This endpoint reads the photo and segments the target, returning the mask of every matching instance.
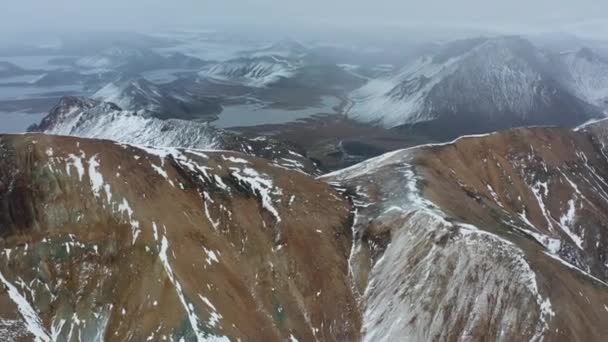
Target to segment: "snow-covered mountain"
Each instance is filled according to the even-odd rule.
[[[217,99],[199,96],[195,96],[187,92],[182,91],[178,92],[173,90],[170,84],[157,85],[142,78],[124,78],[109,83],[96,92],[92,97],[101,101],[114,103],[123,109],[133,111],[144,110],[153,113],[160,118],[179,118],[183,119],[194,118],[203,118],[219,114],[222,109]]]
[[[201,76],[213,79],[227,82],[231,82],[253,87],[264,87],[288,78],[294,76],[301,65],[301,61],[288,59],[279,56],[267,55],[268,56],[243,57],[222,62],[212,65],[208,68],[200,73]]]
[[[473,39],[449,43],[431,55],[426,55],[407,65],[396,74],[390,77],[372,80],[351,95],[355,103],[349,115],[360,120],[380,123],[389,127],[419,124],[439,127],[440,131],[448,127],[454,128],[453,135],[524,125],[549,124],[575,125],[599,114],[598,109],[577,98],[557,82],[550,67],[550,59],[524,39],[517,37],[501,37],[489,39]]]
[[[588,48],[584,48],[573,52],[563,52],[555,57],[559,66],[561,71],[559,80],[563,83],[565,87],[571,91],[580,98],[605,110],[608,109],[608,61],[604,58]]]
[[[176,119],[160,119],[153,113],[142,110],[134,111],[124,110],[113,103],[78,97],[64,97],[39,124],[30,127],[29,131],[49,134],[113,140],[124,143],[149,146],[228,150],[240,152],[270,160],[276,165],[286,168],[317,175],[320,171],[315,163],[308,159],[300,149],[280,141],[266,137],[245,138],[233,133],[217,129],[205,122]]]
[[[304,59],[308,52],[307,48],[299,43],[289,40],[283,40],[258,49],[240,52],[240,57],[216,63],[205,68],[200,74],[200,76],[222,81],[236,83],[252,87],[265,87],[295,76],[300,68],[304,65]]]
[[[150,113],[142,110],[138,111],[125,110],[113,103],[77,97],[64,97],[41,122],[29,130],[43,132],[48,134],[65,135],[93,138],[107,139],[136,144],[156,146],[188,146],[194,148],[208,149],[216,146],[216,136],[214,130],[205,123],[199,123],[175,119],[163,120],[156,118]]]

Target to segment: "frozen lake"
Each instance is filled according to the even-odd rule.
[[[331,96],[323,96],[321,106],[307,108],[298,110],[293,110],[270,108],[258,105],[238,105],[225,107],[217,120],[210,123],[219,128],[242,127],[254,126],[268,124],[283,124],[307,118],[320,113],[335,113],[334,107],[340,105],[341,101],[339,98]]]

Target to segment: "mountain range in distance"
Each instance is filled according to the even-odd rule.
[[[608,334],[608,235],[607,64],[602,44],[563,38],[502,36],[420,43],[383,50],[381,45],[357,46],[283,40],[259,43],[211,32],[177,32],[112,44],[101,38],[98,49],[83,43],[82,53],[74,54],[73,39],[65,48],[26,67],[13,58],[0,64],[0,108],[39,108],[54,102],[48,114],[22,134],[0,134],[0,303],[0,337],[13,341],[99,341],[114,340],[187,341],[603,341]]]

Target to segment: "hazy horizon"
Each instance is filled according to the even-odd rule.
[[[330,3],[319,0],[290,3],[276,0],[226,1],[219,2],[188,0],[179,0],[171,2],[156,0],[138,0],[126,1],[112,0],[89,2],[74,0],[59,0],[51,2],[40,0],[23,0],[5,4],[0,16],[0,28],[9,34],[24,31],[92,29],[101,30],[162,30],[175,27],[206,28],[256,28],[284,30],[297,29],[351,29],[366,30],[398,28],[444,29],[455,28],[472,31],[510,33],[566,32],[596,38],[602,38],[608,30],[608,8],[608,2],[596,0],[580,0],[575,3],[559,3],[547,0],[490,2],[482,0],[464,0],[457,3],[445,0],[431,0],[420,2],[391,0],[365,1],[334,0]]]

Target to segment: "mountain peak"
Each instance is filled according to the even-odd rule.
[[[420,133],[444,139],[466,134],[479,133],[517,126],[546,124],[572,126],[601,115],[601,110],[594,104],[579,98],[568,89],[556,81],[553,72],[556,67],[543,52],[534,47],[528,40],[518,36],[503,36],[491,38],[480,38],[456,41],[445,46],[429,58],[422,58],[407,66],[391,77],[381,80],[373,80],[353,93],[355,104],[349,115],[373,122],[379,122],[389,127],[402,126]]]
[[[122,110],[119,106],[113,103],[103,102],[83,97],[73,96],[64,96],[59,101],[51,110],[48,115],[43,118],[39,124],[33,125],[28,128],[28,131],[33,132],[44,132],[55,129],[57,126],[61,126],[66,122],[73,121],[79,114],[96,108],[101,111],[108,113],[117,112]]]

